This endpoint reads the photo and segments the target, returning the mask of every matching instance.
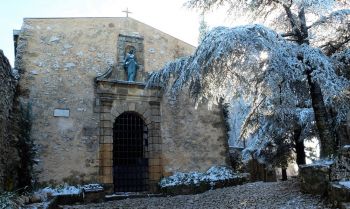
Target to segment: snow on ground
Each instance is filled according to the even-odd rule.
[[[323,159],[315,161],[310,164],[302,165],[303,167],[316,166],[332,166],[330,165],[334,164],[334,160],[326,159]]]
[[[51,197],[53,196],[68,195],[78,195],[82,193],[82,188],[84,188],[84,186],[76,186],[64,185],[60,185],[62,186],[54,187],[46,187],[38,190],[34,192],[34,195],[38,197],[42,201],[44,202],[48,200],[50,196]]]
[[[226,167],[220,166],[213,166],[206,172],[201,180],[206,181],[210,181],[210,182],[214,181],[225,180],[231,179],[237,176],[232,170]]]
[[[350,181],[340,181],[339,184],[344,186],[350,189]]]
[[[94,191],[98,191],[103,190],[103,187],[99,184],[86,184],[88,185],[76,186],[64,185],[53,188],[54,187],[46,187],[35,192],[37,195],[44,194],[49,196],[68,195],[75,195],[79,194],[83,192],[83,190],[86,192]]]
[[[72,186],[64,185],[66,186],[55,188],[47,187],[43,189],[38,191],[39,192],[48,193],[46,194],[51,194],[52,196],[65,195],[72,195],[81,193],[81,191],[80,187]]]
[[[122,200],[110,201],[102,203],[69,206],[67,205],[61,207],[64,209],[113,209],[119,208],[138,209],[194,209],[211,209],[215,208],[226,209],[257,209],[255,208],[264,209],[300,209],[304,208],[311,209],[325,209],[332,208],[323,201],[320,196],[316,196],[300,193],[299,184],[297,179],[280,182],[259,182],[249,183],[242,185],[212,190],[200,194],[190,195],[181,195],[169,197],[161,197],[133,198]]]
[[[171,186],[182,185],[192,185],[190,184],[198,185],[202,182],[214,182],[222,180],[228,180],[237,177],[237,174],[236,174],[230,169],[226,167],[222,166],[212,166],[212,167],[205,172],[206,173],[196,172],[191,172],[187,173],[177,172],[173,175],[168,177],[163,178],[159,183],[162,188]]]

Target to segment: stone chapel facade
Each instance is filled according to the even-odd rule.
[[[38,146],[38,164],[36,169],[39,173],[38,179],[40,183],[50,183],[55,184],[65,182],[73,184],[95,182],[104,184],[109,191],[157,191],[157,185],[161,177],[168,176],[176,172],[204,171],[213,165],[227,165],[228,155],[227,137],[221,107],[213,107],[210,111],[204,103],[195,109],[186,90],[175,102],[168,98],[165,92],[158,88],[144,89],[148,73],[159,69],[168,62],[194,52],[194,47],[167,34],[131,18],[25,18],[22,28],[14,34],[16,49],[16,67],[21,75],[19,87],[21,103],[30,103],[32,110],[32,126],[31,135]],[[139,66],[135,82],[127,82],[123,64],[125,55],[130,49],[134,49]]]

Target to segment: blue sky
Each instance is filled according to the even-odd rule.
[[[0,14],[0,47],[8,57],[13,67],[14,59],[14,54],[12,32],[13,29],[20,29],[22,24],[23,18],[28,17],[115,17],[126,16],[122,11],[127,8],[132,12],[129,16],[154,27],[169,34],[187,42],[193,45],[197,45],[199,21],[199,12],[182,6],[186,0],[95,0],[0,0],[2,7],[2,11]],[[226,22],[225,12],[221,11],[216,11],[207,15],[206,19],[211,26],[222,25]]]

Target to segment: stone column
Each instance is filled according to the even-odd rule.
[[[100,165],[100,171],[99,169],[100,181],[101,183],[105,184],[107,190],[113,191],[113,126],[111,118],[111,114],[112,100],[101,100],[100,113],[100,136],[99,145],[100,161],[99,159]]]
[[[151,119],[151,123],[149,125],[149,179],[150,191],[153,192],[157,192],[158,188],[158,183],[162,175],[161,149],[162,143],[160,129],[160,103],[158,102],[149,102],[151,115],[150,114]]]

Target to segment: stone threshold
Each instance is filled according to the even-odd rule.
[[[131,85],[145,87],[146,85],[146,83],[145,82],[131,81],[120,80],[114,79],[115,80],[107,79],[98,79],[97,82],[107,82],[116,84],[127,85]]]
[[[119,200],[135,198],[143,198],[160,197],[165,197],[168,195],[162,194],[155,194],[144,192],[119,192],[114,194],[108,195],[105,196],[105,201],[110,201]]]

